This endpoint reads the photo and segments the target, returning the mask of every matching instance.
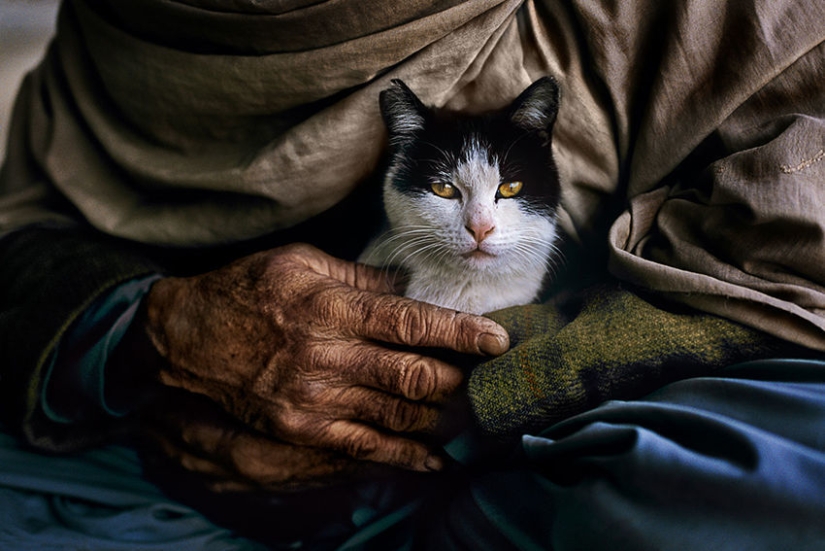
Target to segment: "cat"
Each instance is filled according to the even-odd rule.
[[[361,257],[361,261],[379,267],[400,267],[408,277],[405,296],[462,312],[481,314],[536,300],[551,266],[558,259],[556,215],[560,199],[560,181],[551,150],[551,136],[559,105],[559,88],[552,78],[544,77],[531,84],[510,106],[502,110],[476,115],[427,107],[403,81],[395,80],[379,96],[380,109],[389,133],[389,166],[384,180],[383,197],[387,226],[383,233],[369,245]]]

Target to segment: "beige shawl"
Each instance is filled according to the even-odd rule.
[[[0,234],[31,224],[70,224],[82,219],[106,233],[145,243],[196,246],[229,243],[292,226],[335,205],[376,169],[385,140],[376,97],[392,78],[402,78],[428,103],[476,111],[501,106],[541,75],[554,74],[564,90],[554,146],[564,181],[562,224],[585,253],[607,243],[611,270],[622,279],[815,349],[825,348],[825,5],[819,0],[742,0],[693,2],[564,0],[414,0],[399,2],[368,0],[275,0],[264,2],[221,0],[70,0],[61,11],[57,38],[44,63],[25,81],[16,110],[0,187]]]

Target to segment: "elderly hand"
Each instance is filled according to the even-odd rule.
[[[212,492],[291,491],[323,486],[360,475],[368,475],[375,463],[362,462],[330,450],[289,444],[260,433],[231,418],[215,404],[205,397],[174,389],[164,391],[163,408],[153,408],[144,413],[142,434],[145,438],[142,459],[160,472],[178,477],[186,473],[195,475],[187,480]]]
[[[437,470],[443,465],[440,456],[414,436],[432,430],[439,420],[439,407],[457,388],[464,377],[459,369],[422,352],[423,348],[441,348],[474,355],[499,355],[509,346],[507,333],[492,320],[444,309],[389,294],[391,288],[383,271],[335,259],[308,245],[293,245],[252,255],[213,272],[190,278],[167,278],[156,283],[145,300],[148,335],[166,361],[158,376],[163,384],[207,396],[230,415],[248,427],[290,445],[332,451],[351,457],[420,471]]]

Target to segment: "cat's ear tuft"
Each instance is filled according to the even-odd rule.
[[[510,112],[510,120],[518,127],[528,131],[538,132],[546,142],[550,142],[550,137],[558,112],[560,95],[558,83],[551,77],[543,77],[532,84],[513,102]]]
[[[380,92],[379,101],[382,115],[389,132],[391,146],[400,147],[410,143],[423,128],[428,110],[426,107],[405,83],[399,79],[392,79],[390,88]]]

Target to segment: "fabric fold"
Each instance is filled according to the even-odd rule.
[[[825,219],[821,206],[825,201],[821,182],[825,180],[825,142],[822,138],[825,127],[825,93],[818,81],[825,66],[825,45],[807,52],[784,71],[781,78],[763,87],[721,123],[705,141],[706,158],[684,163],[653,190],[631,196],[629,209],[617,219],[609,232],[612,272],[622,279],[669,296],[703,310],[724,316],[815,349],[825,350]]]
[[[29,152],[46,171],[48,179],[80,209],[85,219],[107,233],[146,243],[185,245],[209,245],[256,237],[304,221],[339,202],[376,169],[385,140],[376,97],[392,77],[404,74],[429,102],[444,103],[491,38],[512,22],[519,1],[463,2],[413,20],[403,9],[397,14],[401,22],[384,30],[335,44],[293,53],[241,55],[235,52],[202,54],[150,43],[115,26],[84,0],[66,3],[59,18],[57,41],[48,60],[39,68],[45,89],[22,91],[35,97],[33,110],[48,101],[52,116],[36,124],[54,137],[48,144],[32,145]],[[8,164],[24,164],[28,159],[9,157]],[[31,117],[20,122],[22,127],[35,123]]]

